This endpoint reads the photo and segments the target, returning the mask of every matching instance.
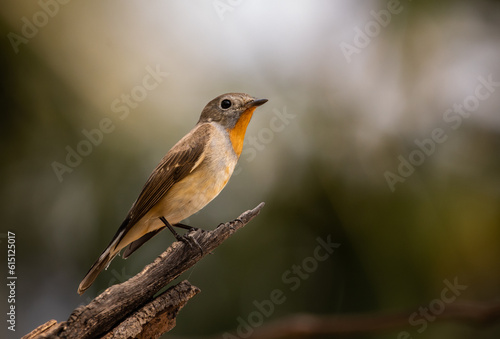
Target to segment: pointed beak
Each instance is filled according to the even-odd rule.
[[[257,107],[262,105],[268,101],[268,99],[258,99],[254,100],[248,103],[248,107]]]

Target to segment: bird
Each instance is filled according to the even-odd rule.
[[[257,99],[245,93],[226,93],[211,100],[204,108],[196,125],[168,151],[150,175],[137,198],[109,244],[91,267],[79,285],[77,292],[81,295],[90,287],[103,269],[108,267],[113,258],[124,248],[123,258],[127,258],[142,245],[165,228],[169,229],[178,240],[183,240],[174,230],[172,226],[190,229],[196,229],[179,223],[202,209],[220,193],[229,180],[242,152],[246,130],[256,108],[266,103],[268,99]]]

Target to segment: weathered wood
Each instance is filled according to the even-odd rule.
[[[130,316],[103,337],[103,339],[158,338],[164,333],[175,327],[177,314],[190,298],[200,292],[199,288],[192,286],[188,281],[183,281],[169,289]]]
[[[21,338],[24,339],[33,339],[39,337],[41,337],[42,334],[45,335],[48,333],[51,333],[53,329],[55,329],[57,324],[58,324],[56,320],[53,319],[39,326],[31,332]]]
[[[125,319],[134,317],[135,312],[149,304],[159,307],[153,301],[161,302],[154,297],[157,293],[176,278],[195,264],[205,256],[210,253],[235,232],[257,216],[265,203],[261,203],[253,209],[245,212],[236,219],[219,225],[216,229],[209,231],[199,229],[188,234],[192,241],[180,242],[175,242],[152,263],[146,266],[140,273],[123,283],[111,286],[87,305],[76,308],[66,322],[50,327],[42,334],[34,337],[29,334],[23,338],[76,338],[81,339],[101,337],[105,335],[119,324],[125,324]],[[182,299],[182,304],[178,309],[192,296],[198,292],[197,288],[191,286],[190,295],[186,300]],[[169,317],[165,313],[159,312],[161,320]],[[145,328],[151,330],[155,325],[149,325]],[[128,324],[135,324],[133,318]],[[155,337],[150,332],[147,337]]]

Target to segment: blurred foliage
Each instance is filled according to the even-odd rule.
[[[195,124],[204,105],[220,93],[241,91],[270,100],[255,113],[247,133],[246,147],[255,151],[255,159],[243,153],[239,170],[219,197],[187,222],[195,226],[216,226],[263,201],[267,202],[262,215],[183,276],[203,290],[180,313],[174,334],[180,336],[206,335],[234,330],[273,290],[280,289],[286,298],[266,321],[297,312],[325,314],[415,310],[440,297],[446,281],[457,280],[468,287],[458,298],[461,302],[498,300],[500,295],[500,97],[497,89],[454,131],[443,119],[444,112],[474,93],[480,76],[500,80],[500,13],[497,1],[463,2],[400,2],[402,9],[349,63],[339,47],[342,42],[354,43],[356,26],[362,29],[389,3],[352,1],[296,3],[264,2],[240,2],[220,17],[211,2],[92,2],[63,4],[45,26],[15,53],[7,37],[1,46],[2,164],[0,171],[2,232],[15,231],[17,240],[19,333],[25,333],[51,318],[64,321],[70,311],[110,285],[136,274],[174,240],[164,231],[128,260],[116,259],[82,298],[76,294],[77,284],[115,232],[154,166],[167,150]],[[447,137],[392,193],[383,174],[389,171],[397,174],[401,161],[418,148],[415,141],[430,138],[436,127],[445,130]],[[111,119],[114,129],[60,181],[52,168],[54,160],[64,165],[68,147],[75,149],[86,138],[82,130],[95,130],[104,119]],[[141,85],[148,66],[170,74],[122,119],[112,108],[112,102]],[[476,330],[460,324],[435,324],[420,334],[410,324],[408,331],[417,338],[498,338],[499,326]],[[38,3],[27,4],[8,1],[0,18],[2,36],[21,31],[24,17],[30,19],[41,9]],[[301,266],[313,257],[320,238],[341,245],[292,289],[293,266]],[[368,338],[396,338],[397,332],[363,337]]]

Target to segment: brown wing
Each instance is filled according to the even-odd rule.
[[[203,159],[202,158],[204,149],[210,137],[212,125],[204,124],[199,126],[190,133],[189,137],[185,137],[178,142],[164,157],[152,173],[145,184],[139,196],[131,208],[126,218],[113,238],[112,242],[116,237],[125,235],[129,229],[143,217],[168,191],[175,183],[182,179],[196,168]]]
[[[89,288],[98,275],[110,262],[116,254],[115,250],[120,241],[134,225],[138,221],[165,195],[175,182],[179,181],[195,169],[203,160],[203,153],[205,146],[210,138],[212,126],[207,124],[203,124],[198,126],[189,134],[178,142],[166,155],[155,169],[148,179],[141,192],[138,198],[133,205],[124,221],[105,250],[92,266],[82,281],[77,292],[81,295],[85,290]],[[130,255],[135,250],[161,230],[161,229],[147,234],[125,252],[126,256]]]

